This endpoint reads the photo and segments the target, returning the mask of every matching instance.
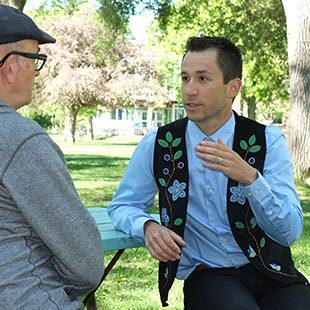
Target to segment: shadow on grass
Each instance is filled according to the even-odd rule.
[[[67,166],[83,202],[87,206],[107,206],[110,202],[122,178],[128,163],[129,159],[124,157],[112,157],[101,155],[70,155],[72,154],[64,156],[66,157]]]
[[[122,179],[124,171],[128,163],[129,159],[120,157],[111,157],[100,155],[65,155],[68,169],[73,175],[78,176],[79,174],[83,174],[91,176],[91,180],[99,179],[105,179],[110,177]]]
[[[113,146],[117,145],[126,146],[137,146],[137,142],[133,141],[134,142],[129,142],[123,141],[125,142],[116,141],[118,142],[104,142],[103,145],[106,146]]]

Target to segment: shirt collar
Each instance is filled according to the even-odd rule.
[[[14,110],[12,106],[8,104],[4,101],[0,99],[0,107],[3,108],[8,108]]]
[[[217,142],[219,138],[222,138],[227,145],[231,147],[232,143],[232,138],[234,133],[235,121],[235,117],[233,112],[231,116],[225,124],[216,131],[213,135],[207,136],[196,124],[196,123],[190,120],[188,122],[187,128],[186,130],[188,139],[188,136],[191,142],[194,146],[198,145],[203,139],[207,138],[216,142]]]

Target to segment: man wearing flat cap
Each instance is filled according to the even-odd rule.
[[[94,221],[81,201],[66,167],[63,153],[38,124],[19,115],[16,110],[31,102],[34,81],[47,60],[47,56],[40,53],[40,44],[55,43],[54,38],[38,28],[31,18],[11,6],[0,5],[0,176],[0,309],[32,309],[83,309],[83,304],[79,296],[85,295],[97,286],[103,274],[103,258],[99,231]]]

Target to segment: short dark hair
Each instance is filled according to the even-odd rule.
[[[217,52],[217,62],[223,74],[224,80],[224,84],[226,84],[231,80],[235,78],[242,78],[242,58],[240,50],[237,46],[228,39],[223,37],[212,37],[203,35],[205,36],[190,37],[186,43],[186,50],[183,59],[188,52],[197,52],[206,50],[211,49],[215,49]]]

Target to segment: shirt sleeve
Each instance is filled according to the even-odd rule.
[[[60,150],[46,134],[39,134],[26,141],[16,152],[5,173],[3,180],[4,184],[19,210],[30,225],[35,233],[43,242],[52,254],[52,261],[62,280],[73,287],[71,295],[82,295],[87,293],[99,283],[103,273],[103,258],[100,234],[95,222],[81,201],[67,169],[63,155]]]
[[[154,143],[156,135],[154,130],[143,137],[141,141],[138,145],[128,165],[123,178],[113,198],[111,203],[108,207],[108,212],[116,229],[120,230],[132,235],[136,240],[140,241],[144,240],[144,223],[154,218],[148,213],[148,209],[152,207],[154,203],[154,198],[157,192],[157,186],[154,177],[153,169]]]
[[[279,129],[274,126],[266,126],[266,137],[267,149],[263,174],[262,176],[258,171],[258,179],[250,185],[246,186],[241,185],[244,192],[250,203],[253,212],[259,225],[272,239],[285,246],[289,246],[301,237],[303,222],[302,210],[295,186],[293,168],[287,145],[283,134]]]

